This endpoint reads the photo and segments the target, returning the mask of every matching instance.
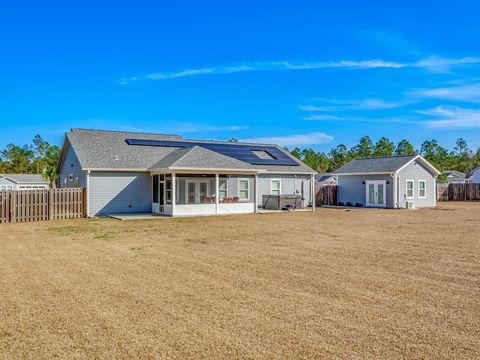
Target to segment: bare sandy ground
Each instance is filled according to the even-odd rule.
[[[163,219],[147,221],[88,220],[84,219],[0,225],[0,357],[6,359],[27,358],[34,359],[51,358],[236,359],[393,358],[480,358],[480,203],[444,203],[437,208],[413,211],[320,209],[315,213],[289,213],[201,218]]]

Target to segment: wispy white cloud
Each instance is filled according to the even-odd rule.
[[[465,65],[474,65],[480,63],[480,58],[476,57],[465,57],[456,59],[437,57],[439,56],[431,56],[421,60],[416,63],[416,67],[420,67],[432,72],[446,73],[450,72],[452,67],[456,66]]]
[[[415,98],[426,98],[439,99],[459,101],[476,103],[480,103],[480,83],[474,83],[472,84],[464,84],[455,86],[445,87],[430,88],[416,89],[409,92],[408,95]]]
[[[392,69],[411,68],[422,68],[429,71],[442,72],[449,72],[451,67],[455,66],[471,64],[480,64],[480,58],[472,57],[468,57],[453,59],[432,56],[415,62],[405,62],[389,61],[380,59],[362,60],[346,60],[322,62],[288,61],[279,61],[257,62],[226,66],[218,66],[186,69],[174,72],[157,72],[139,76],[137,75],[123,78],[118,83],[124,85],[140,80],[163,80],[203,75],[222,74],[227,74],[247,72],[302,70],[335,69],[344,69],[349,70],[388,68]]]
[[[315,115],[310,115],[302,118],[302,119],[312,121],[338,121],[343,120],[343,118],[338,116],[327,114],[313,114]]]
[[[432,118],[424,123],[429,127],[438,128],[456,129],[465,128],[480,128],[480,109],[473,109],[454,106],[438,106],[434,108],[425,110],[417,110],[418,113]]]
[[[336,110],[347,110],[351,109],[356,110],[369,110],[386,109],[390,109],[402,107],[416,101],[411,99],[391,100],[385,100],[376,98],[362,99],[358,99],[342,100],[334,99],[320,98],[319,101],[336,106]],[[310,106],[310,108],[306,107],[299,107],[303,110],[308,111],[322,111],[321,108],[323,107]]]
[[[332,111],[336,111],[341,110],[341,108],[337,106],[325,105],[326,106],[320,105],[321,106],[315,105],[297,105],[298,109],[309,112],[317,112],[326,111],[324,112]]]
[[[399,108],[417,101],[417,100],[408,99],[396,100],[386,100],[374,98],[370,99],[358,99],[344,100],[320,98],[321,99],[316,99],[324,104],[320,105],[299,105],[297,106],[300,110],[308,112],[318,112],[318,114],[313,114],[302,118],[303,120],[318,121],[359,121],[359,118],[350,116],[340,116],[329,114],[329,113],[333,112],[359,110],[381,110]],[[360,120],[365,122],[365,119]]]
[[[208,123],[201,123],[185,121],[178,121],[170,120],[162,124],[162,131],[167,132],[174,132],[183,134],[190,133],[200,133],[238,131],[245,130],[251,127],[247,125],[239,125],[235,124],[229,125],[216,125]]]
[[[297,134],[285,136],[261,137],[242,139],[240,141],[247,142],[257,143],[272,144],[277,144],[283,146],[288,146],[295,145],[293,146],[308,145],[325,144],[333,142],[334,138],[330,135],[323,132],[310,132],[312,133],[301,134]]]

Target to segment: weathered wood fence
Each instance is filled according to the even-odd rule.
[[[460,183],[454,183],[450,184],[437,184],[437,201],[480,201],[480,184],[472,183],[468,183],[464,184]]]
[[[317,186],[315,190],[316,190],[316,197],[315,195],[316,202],[316,206],[320,207],[322,206],[333,205],[333,206],[337,205],[337,186],[335,185],[326,185],[324,186]]]
[[[13,191],[0,191],[0,223],[28,222],[33,221],[73,218],[85,217],[86,213],[85,189],[79,188],[66,188],[62,189]]]

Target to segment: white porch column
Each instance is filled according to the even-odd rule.
[[[176,215],[175,214],[176,196],[176,175],[173,171],[172,176],[172,212],[172,216]]]
[[[217,172],[215,175],[215,214],[218,214],[219,200],[219,175]]]
[[[315,212],[316,204],[315,205],[316,200],[315,187],[315,179],[313,173],[311,176],[311,195],[312,207],[312,211]]]
[[[255,173],[254,180],[254,212],[257,213],[258,211],[258,204],[257,206],[258,200],[258,173]]]

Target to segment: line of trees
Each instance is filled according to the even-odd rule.
[[[317,152],[312,149],[301,149],[297,147],[289,152],[315,170],[321,172],[330,172],[334,171],[346,163],[355,158],[364,157],[373,157],[399,155],[409,155],[420,154],[441,171],[454,170],[467,173],[474,168],[480,165],[480,148],[474,152],[469,148],[466,141],[462,138],[458,138],[453,151],[449,151],[447,148],[443,147],[434,139],[424,141],[418,151],[409,141],[405,139],[396,144],[384,136],[375,142],[368,136],[363,136],[355,146],[348,148],[343,144],[338,145],[327,153],[323,152]]]
[[[4,149],[0,151],[0,173],[31,174],[41,174],[45,180],[49,181],[52,187],[55,187],[57,180],[56,166],[61,150],[58,146],[50,144],[37,134],[33,139],[31,144],[20,146],[10,143]]]

